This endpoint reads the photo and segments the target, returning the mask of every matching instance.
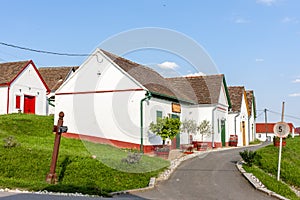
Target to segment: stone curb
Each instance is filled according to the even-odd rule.
[[[278,194],[268,189],[261,183],[259,179],[255,177],[252,173],[248,173],[244,170],[242,166],[243,162],[244,161],[238,161],[236,164],[236,166],[238,169],[243,175],[251,184],[256,190],[263,192],[278,199],[283,200],[289,200],[289,199]]]

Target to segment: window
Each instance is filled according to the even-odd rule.
[[[20,109],[20,104],[21,96],[17,95],[16,98],[16,103],[15,106],[16,104],[16,109]]]
[[[162,118],[162,111],[156,111],[156,121],[158,118]]]

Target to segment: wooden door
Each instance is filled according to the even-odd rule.
[[[242,130],[243,142],[243,146],[246,146],[246,136],[245,125],[245,121],[242,121]]]
[[[225,124],[225,120],[221,120],[221,139],[222,147],[225,147],[226,145],[226,133]]]
[[[34,96],[25,95],[24,98],[24,113],[36,114],[35,113],[35,107],[36,97]]]

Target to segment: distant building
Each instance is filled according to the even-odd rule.
[[[249,120],[250,113],[247,96],[244,86],[229,86],[228,89],[232,105],[232,109],[229,113],[229,129],[230,135],[237,135],[238,137],[238,146],[247,146],[251,140],[250,133],[250,118]]]
[[[267,141],[265,140],[272,141],[272,139],[275,135],[274,130],[273,132],[274,125],[277,123],[256,123],[256,138],[262,141]],[[293,124],[292,123],[288,123],[288,124],[290,128],[290,134],[293,135],[295,134],[295,128]]]
[[[50,92],[47,96],[47,115],[54,114],[55,112],[55,93],[57,89],[61,86],[63,82],[67,80],[79,67],[77,66],[73,66],[75,67],[43,67],[38,69],[41,75],[45,81],[50,90]]]
[[[0,63],[0,114],[17,113],[28,113],[42,115],[46,115],[46,94],[50,91],[48,87],[43,79],[40,74],[32,60],[28,61],[12,62],[4,63]]]

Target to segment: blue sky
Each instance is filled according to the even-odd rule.
[[[139,0],[124,1],[110,0],[47,1],[29,0],[1,0],[0,5],[0,42],[48,51],[72,53],[90,53],[105,40],[125,31],[147,27],[155,27],[173,30],[190,38],[199,44],[209,55],[218,68],[219,73],[225,74],[228,85],[243,85],[250,90],[254,90],[257,103],[258,121],[264,121],[262,110],[266,108],[273,112],[268,112],[268,120],[275,122],[280,120],[281,107],[282,101],[285,101],[286,121],[292,121],[296,126],[300,126],[300,19],[300,1],[296,0],[193,0],[187,1],[165,0],[155,0],[151,1]],[[61,66],[80,65],[86,57],[71,57],[42,54],[20,50],[0,45],[0,62],[32,59],[38,67],[47,66]],[[168,53],[150,50],[146,50],[129,54],[124,56],[139,63],[155,66],[164,62],[179,74],[183,75],[195,72],[191,66],[184,60]]]

